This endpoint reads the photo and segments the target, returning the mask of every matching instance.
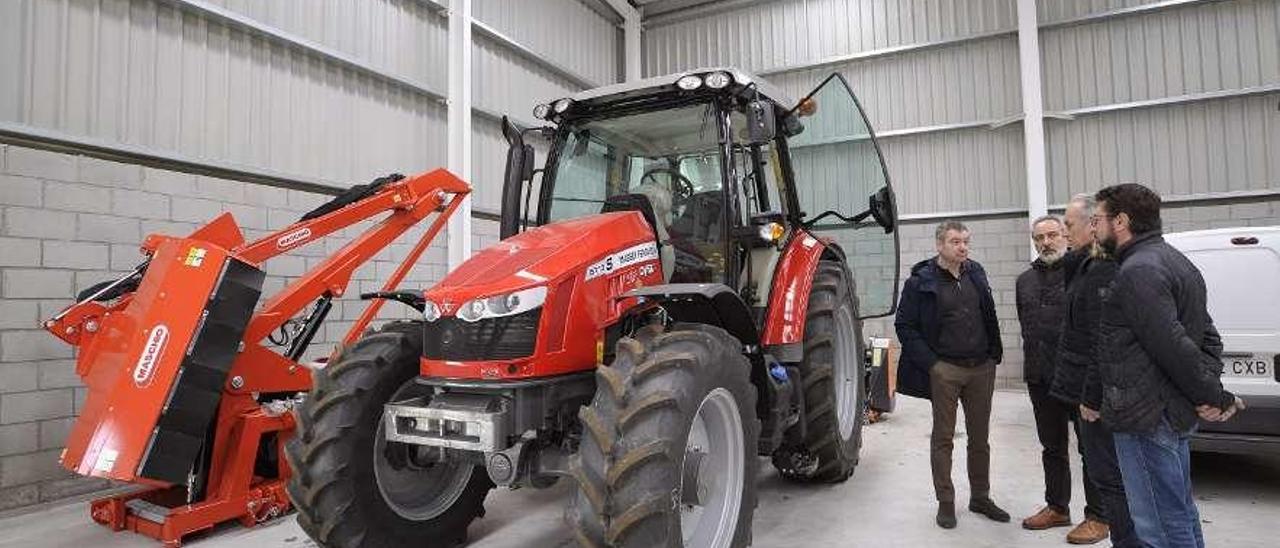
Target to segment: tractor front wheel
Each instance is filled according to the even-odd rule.
[[[752,516],[756,503],[755,480],[759,462],[755,455],[760,426],[755,414],[756,392],[749,380],[750,363],[742,353],[742,343],[720,328],[697,324],[676,324],[669,332],[652,325],[618,342],[615,362],[597,370],[597,392],[591,404],[579,410],[584,432],[580,449],[571,466],[579,488],[566,516],[582,546],[731,548],[749,545]]]
[[[396,322],[365,336],[314,375],[315,387],[298,411],[298,429],[285,451],[293,471],[287,490],[298,512],[298,524],[317,544],[328,547],[417,546],[444,547],[465,542],[467,526],[483,513],[483,501],[493,485],[484,470],[467,463],[432,460],[429,449],[386,441],[383,434],[383,406],[414,386],[422,350],[422,328],[419,322]]]
[[[865,369],[861,325],[856,294],[847,270],[841,262],[823,259],[818,265],[811,290],[804,334],[804,352],[800,370],[805,403],[806,435],[801,443],[782,447],[773,454],[773,463],[783,477],[793,481],[809,483],[838,483],[847,480],[857,467],[862,440],[863,413],[865,406],[864,373]]]

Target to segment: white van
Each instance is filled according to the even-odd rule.
[[[1192,442],[1193,449],[1220,452],[1280,454],[1280,227],[1254,227],[1194,231],[1165,235],[1165,240],[1184,253],[1201,271],[1207,286],[1208,308],[1224,343],[1222,383],[1246,402],[1247,409],[1224,423],[1202,423]]]

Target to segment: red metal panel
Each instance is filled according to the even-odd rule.
[[[652,229],[639,212],[618,212],[565,221],[532,229],[502,241],[478,253],[426,293],[426,297],[440,305],[446,316],[452,316],[463,303],[478,297],[487,297],[544,285],[549,288],[544,307],[568,300],[567,312],[560,318],[554,312],[542,314],[534,355],[517,360],[457,362],[422,359],[422,374],[426,376],[473,379],[505,379],[550,376],[593,369],[597,364],[597,344],[602,341],[604,328],[617,321],[621,313],[634,304],[634,299],[619,300],[614,297],[637,287],[663,283],[655,246],[652,257],[645,253],[642,259],[611,262],[631,249],[655,243]],[[563,291],[572,291],[568,298],[559,294]]]
[[[62,461],[64,466],[83,475],[103,477],[121,481],[155,483],[135,475],[148,446],[154,424],[170,393],[188,345],[227,257],[226,250],[199,240],[168,238],[160,241],[147,272],[133,299],[123,308],[106,312],[98,323],[98,332],[88,339],[80,357],[80,364],[87,364],[84,381],[89,390],[83,411],[72,429]]]
[[[777,267],[770,293],[768,308],[762,335],[762,345],[801,343],[803,339],[809,296],[819,259],[826,248],[826,243],[806,232],[798,230],[790,240]]]

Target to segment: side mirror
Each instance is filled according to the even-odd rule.
[[[748,103],[746,109],[746,121],[748,128],[748,138],[751,144],[767,144],[776,137],[776,118],[773,104],[767,101],[753,100]]]
[[[891,233],[895,230],[897,220],[895,199],[893,194],[889,187],[885,186],[880,189],[869,197],[869,211],[877,224],[881,226],[886,234]]]

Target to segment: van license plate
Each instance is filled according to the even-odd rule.
[[[1224,368],[1223,377],[1248,378],[1273,378],[1275,374],[1274,367],[1275,367],[1274,356],[1256,354],[1252,355],[1222,358]]]

